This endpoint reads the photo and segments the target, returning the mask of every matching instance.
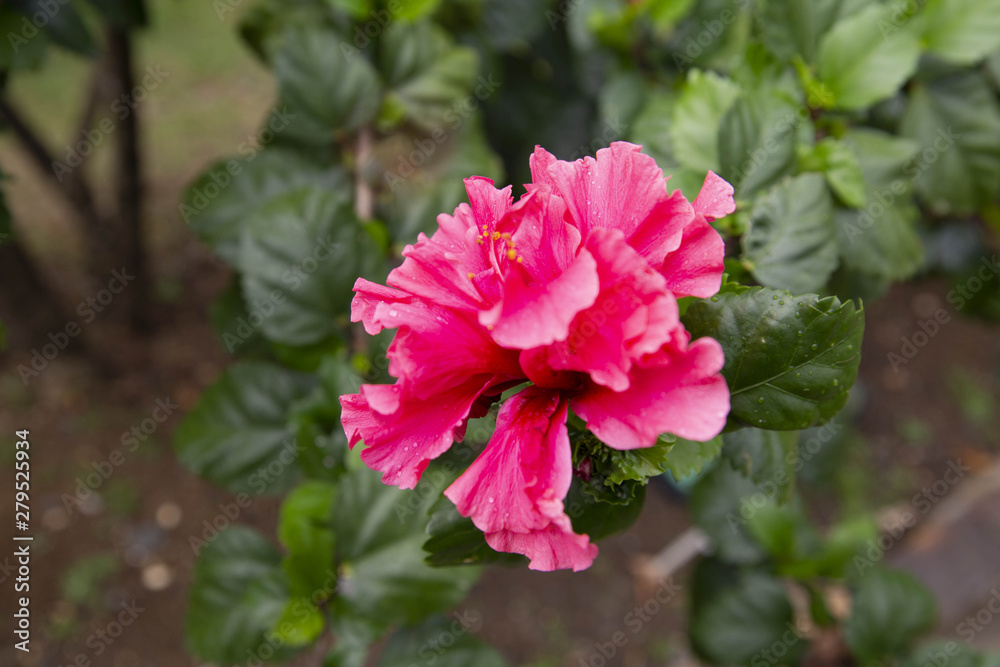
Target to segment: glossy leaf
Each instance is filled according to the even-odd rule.
[[[752,275],[764,285],[797,293],[815,292],[822,288],[837,267],[838,257],[832,198],[823,177],[816,174],[803,174],[780,184],[756,202],[750,215],[748,232],[742,240],[745,259]]]
[[[205,391],[195,408],[188,413],[174,434],[174,448],[181,462],[195,473],[234,492],[263,493],[277,493],[286,489],[298,474],[297,450],[292,431],[288,425],[288,413],[292,404],[306,395],[312,382],[306,377],[269,364],[254,362],[242,362],[229,367],[218,381]]]
[[[932,594],[912,575],[906,572],[887,569],[877,566],[863,574],[854,597],[850,616],[845,626],[845,638],[853,653],[862,661],[873,661],[888,655],[897,655],[911,647],[920,636],[932,628],[936,619],[936,605]]]
[[[837,22],[821,41],[817,61],[817,73],[820,81],[832,96],[832,106],[839,109],[854,110],[868,106],[892,96],[916,70],[920,52],[919,35],[908,22],[898,29],[892,22],[896,7],[876,4]]]
[[[908,168],[916,183],[918,193],[939,213],[966,213],[974,211],[993,199],[1000,190],[1000,105],[982,75],[974,72],[965,72],[918,85],[912,92],[900,129],[901,134],[917,142],[921,152],[919,159]]]
[[[233,527],[221,533],[201,551],[194,571],[185,623],[185,636],[188,649],[203,660],[219,664],[243,664],[249,655],[258,655],[264,650],[279,657],[288,655],[288,649],[272,633],[283,613],[288,599],[278,553],[265,538],[249,528]]]
[[[722,343],[725,354],[723,373],[731,392],[731,424],[778,430],[802,429],[828,420],[842,408],[857,375],[864,324],[863,312],[851,302],[842,303],[835,297],[820,298],[816,295],[793,296],[788,293],[760,287],[734,287],[728,284],[715,298],[692,304],[683,319],[693,337],[710,336]]]
[[[306,346],[341,337],[348,322],[353,285],[359,276],[377,278],[382,256],[374,240],[358,221],[351,206],[341,194],[313,188],[284,194],[261,207],[243,228],[241,236],[240,261],[244,296],[250,304],[264,304],[260,331],[271,341],[291,346]]]
[[[381,86],[377,72],[364,55],[339,34],[320,25],[292,25],[283,33],[281,46],[274,57],[274,67],[279,86],[280,100],[295,117],[285,132],[307,143],[324,145],[332,143],[337,135],[355,130],[373,119],[378,110],[381,97]]]

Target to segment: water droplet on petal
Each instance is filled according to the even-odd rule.
[[[494,503],[494,499],[493,497],[489,497],[488,500],[489,503]]]

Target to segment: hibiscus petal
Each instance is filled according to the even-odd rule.
[[[680,247],[666,256],[661,267],[661,273],[666,278],[667,286],[677,297],[693,296],[701,298],[707,298],[717,293],[720,288],[724,271],[725,243],[716,230],[704,218],[700,217],[685,229]]]
[[[362,461],[371,468],[383,473],[382,479],[384,483],[410,489],[414,488],[430,461],[447,451],[455,441],[463,437],[466,421],[475,406],[477,415],[483,413],[476,401],[495,385],[495,378],[488,376],[476,376],[459,385],[430,398],[424,399],[409,395],[402,384],[390,385],[362,385],[360,393],[341,396],[342,413],[341,420],[351,448],[362,439],[366,446],[361,455]]]
[[[493,230],[511,206],[511,186],[497,190],[490,179],[475,177],[464,181],[471,204],[460,204],[452,215],[438,215],[438,230],[429,238],[421,233],[416,244],[406,246],[403,251],[404,262],[389,274],[386,284],[448,307],[475,310],[491,305],[483,296],[483,292],[469,279],[469,275],[488,275],[491,266],[477,240],[483,225]],[[493,281],[499,281],[499,276],[494,276]]]
[[[593,304],[598,294],[599,284],[596,262],[589,252],[583,249],[561,275],[548,282],[541,281],[529,282],[530,278],[522,271],[515,269],[508,274],[504,287],[504,299],[490,310],[480,312],[479,319],[481,325],[492,328],[492,338],[501,346],[513,349],[528,349],[563,340],[568,336],[570,323],[579,312]]]
[[[641,146],[625,142],[614,142],[607,148],[599,150],[595,158],[587,157],[574,162],[554,161],[546,165],[547,173],[555,191],[565,200],[570,216],[586,238],[592,230],[602,228],[619,229],[628,238],[650,214],[661,200],[667,199],[666,179],[653,158],[640,152]]]
[[[724,378],[719,373],[725,360],[720,343],[710,338],[701,338],[688,345],[673,342],[646,363],[632,367],[629,389],[619,393],[596,384],[571,400],[572,409],[586,421],[588,427],[599,439],[613,448],[625,450],[652,446],[661,433],[671,433],[687,439],[705,441],[719,434],[725,425],[730,405],[730,394]]]
[[[409,302],[412,297],[408,293],[359,278],[354,285],[353,290],[356,294],[352,300],[351,309],[351,322],[362,322],[367,333],[371,335],[377,334],[387,327],[376,317],[376,311],[379,304],[397,304]],[[390,328],[397,325],[388,325]]]
[[[594,231],[588,239],[587,248],[595,259],[600,283],[600,292],[593,306],[581,312],[573,319],[567,339],[548,347],[548,361],[554,369],[587,372],[596,383],[618,391],[628,389],[629,373],[635,359],[657,350],[671,338],[673,330],[679,326],[678,308],[673,295],[666,290],[666,282],[625,240],[621,232],[616,230],[600,229]]]
[[[444,493],[464,516],[470,516],[477,527],[484,532],[491,547],[501,551],[523,553],[531,560],[529,568],[539,570],[571,569],[580,570],[589,567],[597,553],[597,547],[590,544],[587,536],[573,533],[571,523],[563,508],[563,502],[571,481],[571,450],[566,426],[567,404],[557,393],[530,386],[507,400],[498,414],[496,431],[485,451]]]
[[[701,189],[693,204],[694,211],[709,222],[726,216],[734,212],[736,207],[734,199],[734,190],[733,186],[710,170],[706,176]]]
[[[415,302],[411,304],[380,304],[376,310],[375,319],[387,327],[399,327],[399,331],[388,350],[390,375],[406,380],[407,390],[419,398],[429,398],[476,375],[506,376],[512,379],[523,378],[516,351],[506,350],[495,343],[486,329],[478,322],[474,313],[447,308],[427,302]]]

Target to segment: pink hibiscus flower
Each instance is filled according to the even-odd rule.
[[[634,145],[620,141],[590,157],[569,164],[537,147],[530,161],[533,181],[520,201],[513,203],[510,186],[498,190],[490,179],[475,177],[465,180],[470,203],[438,217],[438,231],[404,250],[404,263],[389,274],[386,287],[359,278],[351,314],[372,335],[387,327],[399,329],[387,353],[395,385],[362,385],[360,393],[342,396],[342,421],[352,447],[363,439],[362,461],[383,474],[383,482],[413,489],[428,463],[463,438],[468,418],[483,416],[504,390],[531,382],[500,406],[494,436],[477,460],[444,492],[463,516],[470,516],[494,550],[526,554],[533,570],[585,569],[598,553],[586,535],[575,534],[562,505],[572,478],[571,448],[565,421],[570,408],[604,444],[622,450],[652,446],[664,432],[695,440],[708,440],[722,431],[729,409],[729,392],[720,372],[724,362],[722,348],[713,338],[691,341],[679,318],[677,296],[709,297],[719,290],[723,270],[724,242],[708,223],[734,211],[733,188],[711,171],[693,204],[678,191],[668,194],[665,177],[652,159]]]

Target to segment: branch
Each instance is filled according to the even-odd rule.
[[[52,179],[71,205],[75,208],[85,224],[95,231],[100,225],[100,217],[89,189],[83,181],[73,173],[64,179],[56,170],[56,162],[37,134],[18,111],[6,100],[0,97],[0,115],[14,132],[38,168]]]

